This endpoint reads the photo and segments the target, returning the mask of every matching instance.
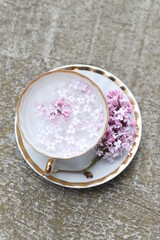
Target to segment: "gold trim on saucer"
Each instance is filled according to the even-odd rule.
[[[63,186],[69,187],[80,188],[91,187],[99,185],[108,181],[112,179],[125,169],[125,168],[130,162],[132,158],[135,154],[138,148],[140,137],[141,139],[141,118],[138,106],[135,100],[131,97],[131,93],[130,92],[123,84],[120,80],[113,75],[113,78],[111,74],[104,70],[98,69],[96,67],[90,66],[78,65],[74,65],[72,66],[68,66],[62,67],[65,69],[77,71],[78,70],[86,70],[94,72],[96,72],[109,78],[113,81],[119,86],[121,87],[122,91],[124,91],[127,96],[129,97],[134,108],[135,117],[137,126],[137,134],[133,143],[132,149],[130,151],[125,159],[121,164],[119,167],[109,174],[99,179],[85,182],[70,182],[59,179],[51,175],[49,176],[45,176],[47,179],[54,183],[56,183]],[[19,145],[28,163],[42,176],[44,176],[44,171],[32,160],[24,146],[22,138],[21,133],[17,124],[16,123],[17,134]]]

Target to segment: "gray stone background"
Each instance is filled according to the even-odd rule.
[[[45,0],[35,0],[31,1],[25,0],[0,0],[0,127],[0,205],[0,239],[10,240],[15,239],[61,239],[94,240],[133,239],[160,239],[160,206],[159,202],[160,192],[160,157],[159,152],[160,118],[160,82],[159,76],[160,54],[160,0]],[[95,65],[105,69],[118,76],[131,90],[139,103],[143,120],[143,133],[139,150],[134,159],[127,169],[116,178],[108,183],[95,188],[83,190],[74,190],[56,186],[45,181],[32,171],[23,159],[16,145],[14,133],[14,120],[17,101],[22,90],[30,80],[39,74],[58,66],[76,63],[83,63]]]

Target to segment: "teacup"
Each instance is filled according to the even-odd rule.
[[[84,154],[94,147],[97,144],[104,134],[108,123],[108,108],[106,100],[101,90],[92,80],[81,74],[73,71],[65,70],[56,70],[45,73],[39,76],[29,83],[29,85],[25,88],[20,97],[17,108],[17,123],[25,141],[36,151],[48,157],[49,157],[45,171],[46,175],[51,174],[54,166],[54,159],[69,159],[78,157]]]

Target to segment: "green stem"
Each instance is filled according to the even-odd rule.
[[[57,169],[53,169],[53,173],[65,172],[70,173],[83,173],[89,170],[99,159],[100,159],[97,155],[91,162],[88,166],[80,170],[71,170]]]
[[[93,166],[94,166],[94,164],[100,159],[97,155],[92,161],[86,168],[82,169],[83,172],[84,170],[87,171]]]

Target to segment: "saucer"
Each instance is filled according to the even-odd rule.
[[[105,159],[100,159],[95,165],[91,167],[93,178],[86,178],[82,173],[78,173],[70,172],[71,173],[64,172],[54,173],[50,176],[45,176],[44,173],[45,168],[48,158],[32,149],[30,145],[26,143],[23,137],[17,124],[17,115],[15,121],[15,130],[16,140],[20,151],[23,157],[32,169],[36,172],[41,176],[47,180],[58,185],[71,188],[85,188],[97,186],[106,182],[112,179],[121,173],[129,164],[132,160],[136,153],[138,149],[141,137],[142,129],[142,121],[140,111],[137,103],[133,95],[123,82],[116,77],[112,74],[104,70],[94,66],[78,64],[76,65],[71,65],[60,67],[53,70],[63,69],[75,71],[80,73],[91,79],[95,83],[97,84],[105,96],[111,90],[121,89],[124,93],[126,99],[129,98],[134,108],[134,117],[136,121],[137,127],[137,134],[132,146],[131,152],[124,152],[123,155],[117,158],[114,163],[110,163]],[[78,158],[81,161],[74,161],[73,159],[65,160],[60,160],[56,161],[55,165],[55,169],[74,170],[80,170],[88,166],[95,157],[96,156],[94,148]]]

